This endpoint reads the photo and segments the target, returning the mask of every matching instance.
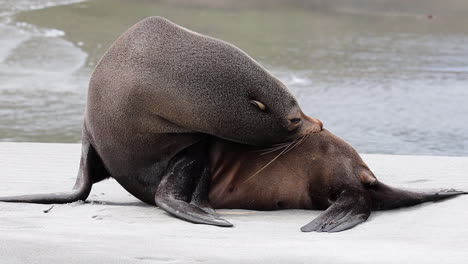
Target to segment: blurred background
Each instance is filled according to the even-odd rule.
[[[251,55],[287,85],[296,96],[305,112],[323,121],[326,128],[348,141],[360,152],[371,153],[460,156],[468,156],[468,1],[464,0],[290,0],[233,0],[175,0],[171,1],[143,0],[0,0],[0,141],[79,142],[89,77],[99,59],[113,41],[130,26],[147,16],[162,16],[190,29],[231,42]]]

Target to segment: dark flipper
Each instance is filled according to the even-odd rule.
[[[160,183],[156,192],[155,201],[157,206],[174,216],[193,223],[206,224],[227,227],[232,227],[231,223],[219,217],[209,205],[207,198],[209,189],[209,172],[206,161],[207,155],[206,153],[207,149],[205,139],[189,147],[175,156],[170,163],[167,171]]]
[[[22,195],[18,196],[0,197],[0,202],[34,203],[47,204],[51,204],[55,203],[60,204],[74,202],[80,200],[85,200],[88,196],[91,190],[91,187],[93,183],[93,174],[97,171],[104,171],[102,164],[99,157],[94,149],[83,134],[82,154],[77,180],[73,189],[71,192],[65,192],[42,194]],[[103,178],[100,174],[98,178]]]
[[[433,192],[416,192],[403,190],[391,187],[377,181],[376,183],[369,186],[369,192],[371,196],[372,202],[372,210],[380,210],[393,209],[403,207],[411,206],[427,202],[433,201],[437,201],[454,197],[459,195],[468,194],[468,192],[452,190],[444,190]]]
[[[301,228],[301,231],[306,232],[316,231],[319,232],[339,232],[353,227],[367,220],[371,212],[371,200],[367,193],[359,190],[346,190],[341,193],[337,199],[326,211],[309,223]]]
[[[209,170],[206,166],[202,172],[200,179],[192,195],[192,197],[190,203],[200,208],[207,213],[216,217],[220,217],[219,216],[211,206],[209,203],[209,190],[211,179]],[[231,226],[233,225],[227,222]]]

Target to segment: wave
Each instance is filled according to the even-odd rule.
[[[39,27],[25,22],[16,22],[10,17],[4,17],[0,22],[0,74],[0,91],[15,91],[23,93],[27,93],[32,90],[61,91],[75,91],[86,86],[87,75],[77,79],[77,72],[84,68],[86,61],[87,55],[79,46],[63,38],[66,34],[64,31],[56,29]],[[82,2],[78,0],[34,1],[21,0],[15,2],[13,7],[9,8],[10,13],[22,11],[39,9],[54,6]],[[6,8],[0,5],[0,10],[5,10]]]
[[[4,1],[0,2],[0,17],[7,16],[24,11],[37,10],[56,6],[73,4],[75,3],[84,2],[87,0],[17,0],[13,1]]]

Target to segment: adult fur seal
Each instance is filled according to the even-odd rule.
[[[423,193],[402,190],[390,187],[378,181],[372,172],[352,147],[344,141],[326,130],[310,135],[291,144],[287,144],[268,150],[266,154],[264,149],[220,140],[212,144],[211,159],[212,178],[209,197],[211,205],[215,208],[232,208],[262,210],[293,209],[303,209],[326,210],[320,216],[301,228],[302,231],[337,232],[351,228],[367,220],[372,210],[389,209],[419,204],[425,202],[439,200],[467,193],[453,190]],[[277,157],[282,151],[284,155]],[[276,158],[275,162],[269,163]]]
[[[241,50],[226,42],[199,34],[179,26],[161,17],[150,17],[134,25],[116,40],[99,62],[91,77],[82,138],[82,156],[77,180],[72,192],[8,197],[0,197],[0,201],[40,203],[67,203],[88,198],[92,184],[110,177],[115,179],[130,193],[144,202],[157,205],[171,214],[188,221],[223,226],[232,226],[229,222],[218,217],[210,207],[207,200],[208,186],[197,183],[209,183],[208,157],[211,138],[215,137],[251,145],[264,145],[293,140],[307,133],[321,131],[322,125],[319,120],[305,117],[293,96],[283,84]]]

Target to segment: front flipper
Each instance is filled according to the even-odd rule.
[[[205,167],[202,172],[200,179],[192,195],[192,197],[190,203],[200,208],[207,213],[214,216],[219,218],[219,216],[211,206],[209,203],[209,190],[211,179],[210,171],[209,171],[208,167]],[[226,221],[231,227],[233,225],[232,224]]]
[[[341,193],[337,199],[326,211],[309,223],[301,228],[301,231],[306,232],[316,231],[319,232],[338,232],[349,229],[367,220],[371,212],[371,201],[369,195],[364,192],[350,190],[346,190]]]
[[[231,223],[219,217],[209,205],[207,200],[209,188],[209,171],[207,166],[206,139],[191,146],[174,157],[170,163],[167,171],[160,183],[156,192],[155,199],[157,206],[174,216],[193,223],[206,224],[227,227],[232,227]]]

